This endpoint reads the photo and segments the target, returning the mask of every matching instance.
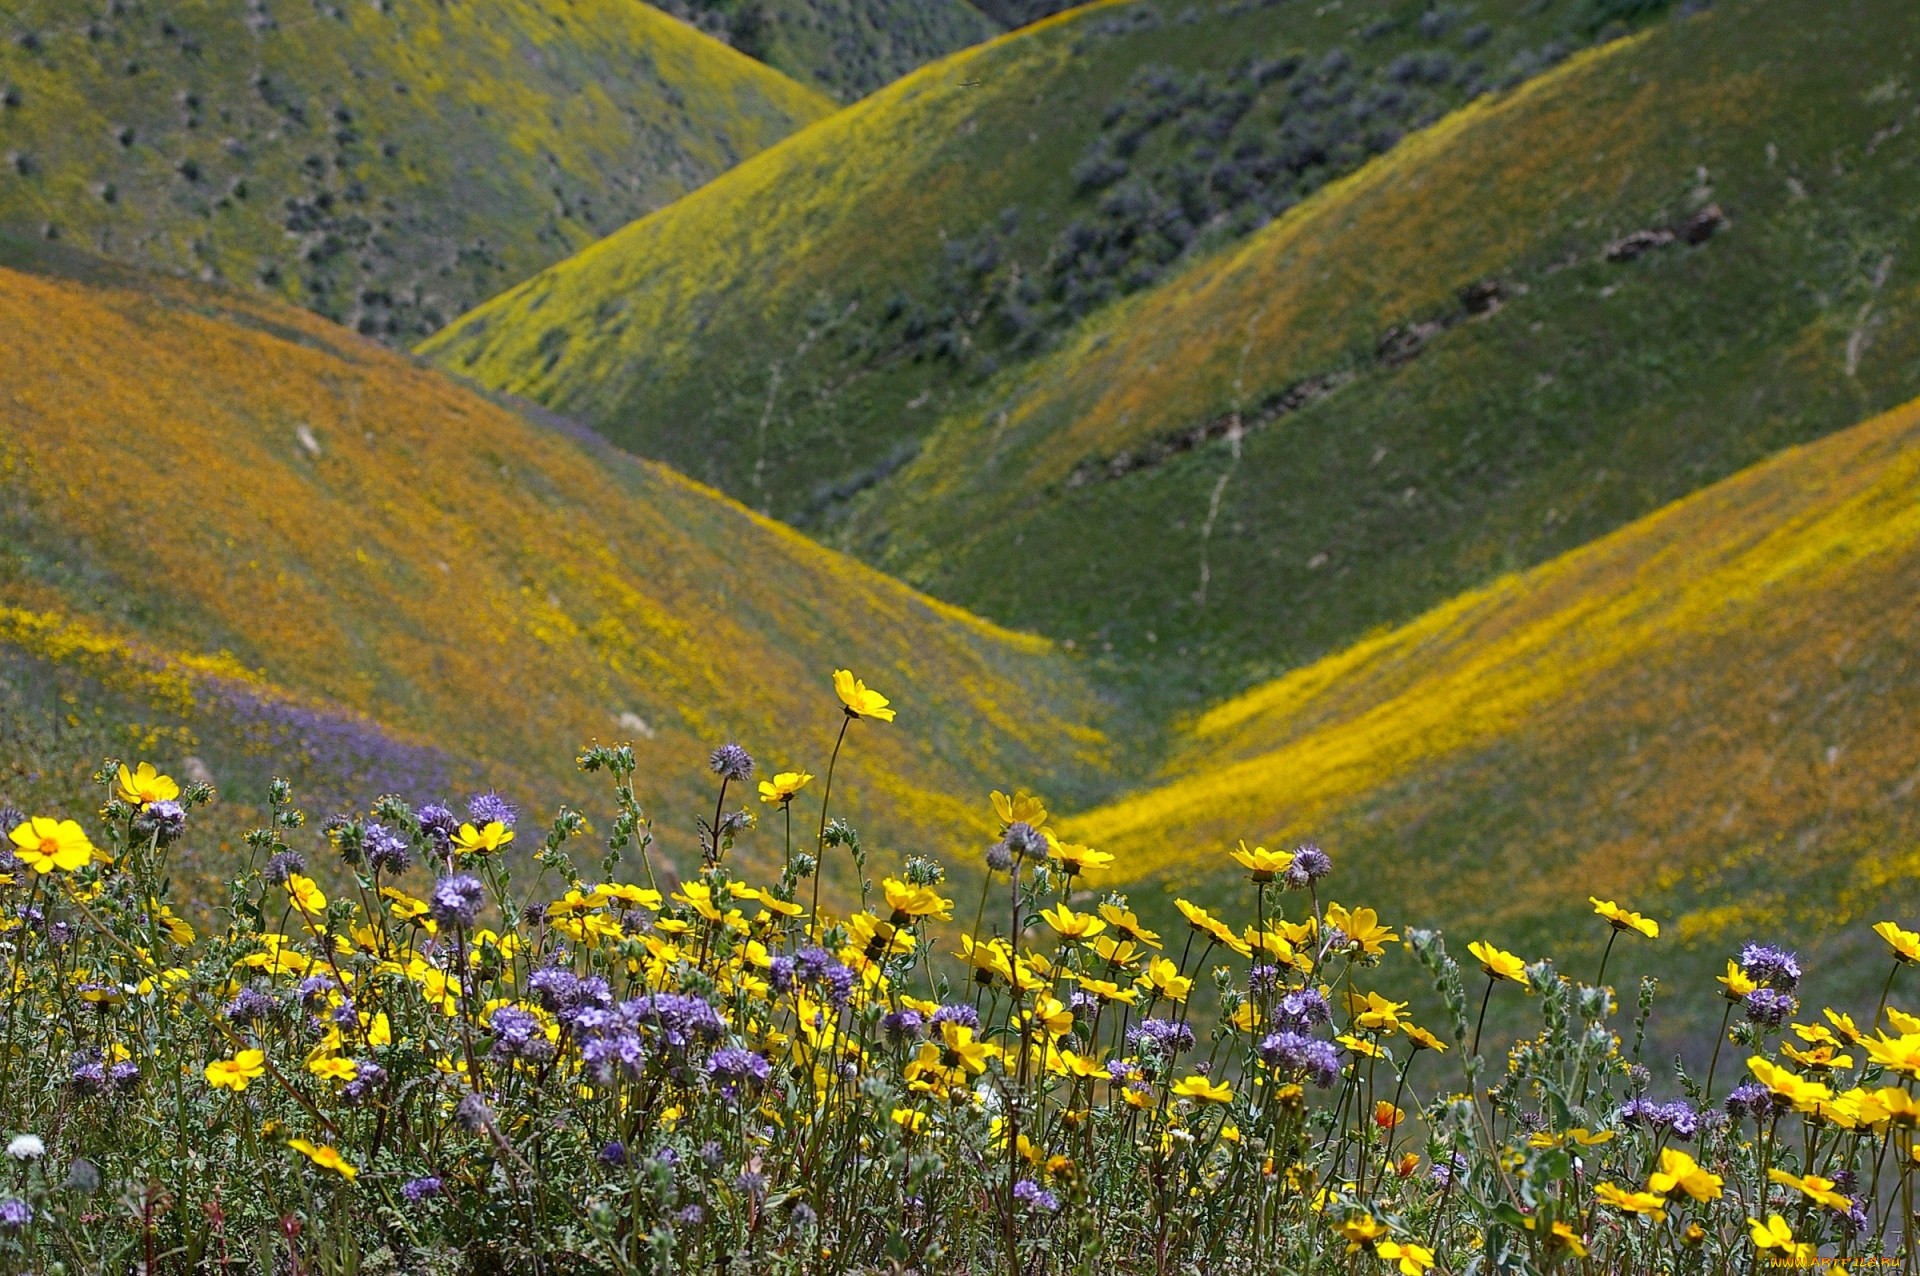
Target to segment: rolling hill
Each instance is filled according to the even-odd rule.
[[[1025,782],[1089,802],[1105,790],[1111,714],[1076,666],[1046,640],[1011,633],[926,598],[662,467],[623,455],[580,429],[493,403],[404,357],[280,303],[8,242],[0,275],[0,355],[9,370],[0,416],[0,679],[11,741],[0,799],[85,811],[98,801],[77,788],[103,745],[191,773],[195,756],[239,804],[258,804],[266,775],[289,769],[325,782],[310,803],[364,803],[385,790],[423,798],[484,779],[546,816],[557,800],[604,813],[604,780],[574,771],[573,751],[586,740],[632,740],[642,795],[669,850],[685,861],[695,815],[712,807],[706,751],[734,737],[769,770],[797,765],[822,775],[840,714],[828,675],[845,664],[893,697],[899,721],[859,727],[834,781],[834,808],[861,822],[879,854],[967,851],[993,831],[987,789]],[[749,836],[747,855],[780,857],[772,831]]]
[[[1784,447],[1848,425],[1914,394],[1920,349],[1913,242],[1920,177],[1912,67],[1920,36],[1906,5],[1867,3],[1745,0],[1591,51],[1509,95],[1470,106],[1298,207],[1242,245],[1088,320],[1058,352],[998,377],[947,414],[916,459],[865,496],[837,543],[955,603],[1104,655],[1135,686],[1189,705],[1300,666],[1506,572],[1547,560]]]
[[[1079,816],[1068,831],[1115,852],[1137,903],[1165,914],[1173,891],[1221,899],[1248,889],[1224,850],[1241,837],[1277,846],[1312,837],[1335,854],[1337,870],[1320,897],[1372,904],[1399,925],[1446,926],[1454,949],[1486,935],[1524,954],[1595,958],[1606,928],[1588,915],[1588,894],[1628,901],[1666,926],[1659,949],[1631,950],[1621,975],[1650,966],[1692,974],[1694,993],[1740,943],[1756,939],[1800,948],[1823,963],[1811,995],[1873,996],[1887,967],[1866,924],[1920,908],[1920,732],[1920,401],[1803,447],[1793,448],[1539,567],[1500,579],[1212,709],[1183,725],[1160,786]]]
[[[182,0],[99,7],[38,0],[8,7],[0,64],[0,227],[179,273],[261,287],[371,335],[398,342],[414,341],[488,296],[700,184],[834,108],[831,100],[634,0],[480,0],[321,4],[298,0]]]
[[[1579,44],[1621,29],[1574,0],[1486,0],[1473,12],[1411,0],[1361,0],[1342,6],[1214,1],[1100,0],[926,67],[475,310],[419,348],[442,366],[579,418],[625,448],[665,460],[763,511],[815,530],[832,522],[845,499],[904,464],[936,421],[998,368],[1043,354],[1085,316],[1236,240],[1457,105],[1560,61]]]
[[[657,7],[691,22],[709,34],[799,80],[846,102],[856,100],[926,63],[997,34],[1001,27],[965,0],[663,0]]]

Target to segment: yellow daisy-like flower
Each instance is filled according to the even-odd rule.
[[[1118,935],[1156,949],[1162,947],[1160,934],[1147,929],[1135,913],[1131,910],[1115,904],[1104,903],[1099,906],[1099,915],[1112,926]]]
[[[1659,926],[1657,922],[1642,915],[1622,908],[1612,901],[1603,901],[1596,897],[1589,897],[1596,914],[1606,919],[1618,931],[1634,931],[1648,938],[1658,938]]]
[[[1141,978],[1160,996],[1177,1003],[1185,1002],[1193,985],[1193,978],[1181,976],[1178,966],[1168,958],[1156,957],[1149,964],[1148,968]]]
[[[1721,996],[1731,1002],[1740,1002],[1758,987],[1757,983],[1745,974],[1736,962],[1730,959],[1727,963],[1726,974],[1715,978],[1723,985]]]
[[[1138,995],[1137,990],[1130,987],[1123,989],[1111,981],[1083,977],[1079,982],[1081,988],[1090,994],[1109,1002],[1124,1002],[1130,1005],[1135,1003]]]
[[[1433,1033],[1408,1021],[1402,1021],[1399,1025],[1400,1031],[1410,1039],[1416,1047],[1429,1049],[1439,1053],[1445,1053],[1449,1047]]]
[[[316,1145],[305,1139],[293,1138],[288,1141],[289,1147],[302,1153],[317,1166],[339,1174],[350,1182],[357,1177],[358,1169],[345,1159],[336,1148],[325,1145]]]
[[[859,718],[872,718],[885,722],[892,722],[896,715],[887,697],[868,687],[848,670],[843,669],[834,671],[833,684],[848,716]]]
[[[1064,902],[1049,909],[1043,909],[1041,915],[1048,925],[1069,942],[1087,941],[1107,930],[1107,923],[1090,913],[1076,913]]]
[[[1243,957],[1251,956],[1251,947],[1244,941],[1225,923],[1211,916],[1207,911],[1185,899],[1177,899],[1176,905],[1188,922],[1191,928],[1210,937],[1215,943],[1230,948]]]
[[[117,796],[125,802],[143,808],[156,801],[170,801],[179,797],[180,789],[177,783],[169,777],[159,773],[150,762],[141,762],[132,772],[123,764],[118,768]]]
[[[1024,822],[1037,829],[1042,828],[1050,816],[1040,796],[1018,791],[1011,797],[996,790],[991,792],[990,799],[997,815],[1003,825],[1009,825],[1016,822]]]
[[[1500,949],[1490,943],[1475,941],[1469,945],[1469,951],[1480,963],[1484,971],[1495,980],[1515,982],[1525,988],[1530,986],[1526,973],[1524,960],[1512,953]]]
[[[911,919],[933,917],[943,920],[950,920],[953,901],[942,897],[931,886],[916,886],[888,876],[883,881],[883,891],[887,905],[892,911],[894,924],[902,924]]]
[[[454,846],[461,855],[483,854],[497,852],[514,840],[514,832],[499,821],[493,821],[480,828],[465,822],[451,840]]]
[[[357,1066],[353,1060],[334,1056],[324,1056],[308,1061],[308,1070],[318,1079],[344,1083],[353,1081],[357,1074]]]
[[[1659,1167],[1648,1179],[1648,1191],[1668,1196],[1677,1189],[1697,1201],[1717,1200],[1722,1196],[1723,1178],[1707,1171],[1685,1152],[1672,1148],[1664,1148],[1661,1153]]]
[[[296,910],[309,917],[319,916],[326,911],[328,900],[312,878],[295,873],[289,875],[285,885],[291,902]]]
[[[95,849],[80,825],[74,820],[58,820],[48,817],[33,817],[12,830],[10,837],[16,848],[16,857],[39,874],[45,875],[54,871],[75,872],[90,862],[95,854]]]
[[[247,1049],[238,1052],[232,1059],[214,1061],[205,1066],[204,1075],[208,1083],[215,1088],[229,1089],[237,1093],[245,1090],[252,1079],[257,1078],[265,1073],[264,1053],[257,1049]]]
[[[1294,857],[1292,852],[1282,851],[1275,852],[1259,846],[1250,849],[1243,839],[1235,851],[1230,852],[1232,858],[1249,870],[1250,880],[1259,883],[1271,882],[1292,864]]]
[[[1336,902],[1330,902],[1324,911],[1327,925],[1338,929],[1348,936],[1350,943],[1358,944],[1364,953],[1371,956],[1383,955],[1385,943],[1398,940],[1399,935],[1380,923],[1375,909],[1365,907],[1354,909],[1351,913]]]
[[[763,803],[786,805],[810,782],[813,776],[803,772],[779,772],[770,780],[760,780],[758,787],[760,799]]]
[[[1769,1170],[1768,1176],[1770,1180],[1798,1191],[1815,1202],[1840,1213],[1845,1213],[1851,1209],[1853,1203],[1851,1198],[1837,1191],[1835,1182],[1822,1176],[1810,1174],[1803,1177],[1795,1176],[1775,1167]]]
[[[1400,1013],[1408,1008],[1408,1003],[1395,1002],[1373,991],[1361,992],[1348,991],[1345,995],[1346,1007],[1356,1026],[1374,1032],[1392,1032],[1400,1026]]]
[[[893,1109],[890,1114],[891,1120],[910,1135],[924,1133],[929,1126],[930,1118],[926,1113],[903,1107]]]
[[[1372,1118],[1375,1125],[1384,1130],[1392,1130],[1405,1120],[1405,1110],[1386,1100],[1377,1100]]]
[[[1630,1192],[1610,1182],[1600,1182],[1595,1189],[1595,1197],[1602,1203],[1627,1213],[1645,1214],[1655,1222],[1664,1221],[1666,1200],[1663,1196],[1650,1192]]]
[[[1811,1265],[1817,1253],[1816,1245],[1795,1242],[1790,1226],[1780,1214],[1771,1214],[1765,1223],[1749,1217],[1751,1239],[1756,1249],[1762,1251],[1777,1251],[1788,1263],[1796,1265]]]
[[[1375,1247],[1375,1255],[1386,1262],[1396,1264],[1400,1276],[1421,1276],[1435,1265],[1433,1252],[1415,1242],[1380,1241]]]
[[[1175,1082],[1169,1090],[1174,1097],[1189,1098],[1224,1104],[1232,1102],[1232,1089],[1226,1082],[1212,1083],[1204,1076],[1194,1074]]]
[[[1336,1230],[1349,1241],[1347,1253],[1354,1253],[1363,1245],[1387,1234],[1387,1227],[1366,1212],[1349,1217],[1336,1225]]]
[[[1889,946],[1895,959],[1902,964],[1913,964],[1920,961],[1920,933],[1906,930],[1891,921],[1883,921],[1872,928]]]
[[[1110,853],[1093,849],[1092,847],[1062,842],[1049,835],[1049,856],[1060,865],[1069,878],[1083,875],[1088,872],[1108,869],[1113,865],[1115,857]]]

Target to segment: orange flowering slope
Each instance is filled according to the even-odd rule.
[[[822,769],[837,721],[816,711],[817,732],[795,734],[844,666],[884,691],[913,732],[871,731],[842,759],[833,799],[853,819],[884,810],[902,842],[932,847],[987,829],[978,795],[1013,775],[1042,777],[1058,793],[1097,783],[1107,749],[1092,691],[1046,641],[1008,632],[926,598],[670,472],[517,415],[408,360],[277,304],[153,280],[94,283],[0,271],[0,359],[10,371],[0,414],[0,493],[9,546],[0,591],[14,645],[109,666],[128,638],[172,655],[175,675],[140,675],[179,701],[182,676],[248,681],[370,717],[390,731],[521,780],[549,802],[581,788],[566,760],[581,741],[631,739],[641,756],[642,800],[694,809],[661,775],[688,774],[687,760],[732,737],[752,748],[765,768]]]
[[[1308,836],[1326,841],[1396,916],[1417,904],[1438,922],[1509,923],[1527,934],[1596,893],[1674,921],[1679,942],[1706,944],[1774,934],[1810,940],[1920,886],[1913,776],[1920,765],[1920,522],[1920,401],[1749,469],[1577,551],[1491,584],[1215,708],[1186,727],[1161,787],[1071,819],[1063,834],[1115,851],[1128,879],[1194,878],[1240,836],[1283,847]]]

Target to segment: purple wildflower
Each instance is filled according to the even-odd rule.
[[[614,1036],[600,1037],[586,1043],[581,1052],[583,1063],[597,1085],[611,1085],[619,1076],[637,1080],[643,1070],[646,1058],[644,1046],[637,1034],[623,1033]]]
[[[708,1062],[708,1072],[720,1081],[722,1092],[732,1098],[741,1087],[764,1083],[772,1073],[769,1061],[757,1053],[739,1047],[727,1047],[714,1052]]]
[[[124,1093],[135,1089],[140,1085],[141,1073],[138,1064],[130,1060],[122,1060],[112,1065],[108,1072],[108,1079],[115,1090]]]
[[[32,1222],[34,1214],[30,1205],[24,1200],[9,1197],[5,1199],[0,1199],[0,1228],[13,1232],[21,1231]]]
[[[1175,1056],[1193,1048],[1195,1041],[1194,1033],[1190,1026],[1172,1019],[1149,1018],[1141,1021],[1128,1031],[1127,1039],[1136,1051],[1170,1060]]]
[[[444,857],[451,852],[451,839],[458,830],[460,821],[448,807],[437,803],[424,806],[419,810],[418,815],[422,830],[431,841],[436,852]]]
[[[428,1175],[413,1179],[404,1184],[401,1189],[402,1194],[408,1202],[417,1204],[442,1194],[443,1190],[442,1180],[435,1176]]]
[[[408,841],[399,834],[378,823],[369,823],[364,834],[364,845],[368,864],[376,871],[398,874],[406,871],[410,861]]]
[[[769,974],[769,982],[773,992],[783,994],[791,991],[795,983],[795,962],[791,957],[781,956],[772,959]]]
[[[225,1008],[223,1013],[230,1022],[237,1024],[255,1023],[273,1017],[279,1009],[279,1005],[275,999],[255,989],[243,988]]]
[[[754,761],[746,749],[737,743],[730,742],[713,750],[709,758],[709,770],[728,781],[744,781],[751,778],[754,772]]]
[[[1048,844],[1045,835],[1027,821],[1015,821],[1005,829],[1000,844],[1008,856],[1015,861],[1042,856],[1048,852]]]
[[[896,1047],[918,1040],[922,1037],[924,1024],[920,1013],[910,1008],[888,1013],[881,1021],[881,1029],[889,1043]]]
[[[1033,1179],[1020,1179],[1014,1186],[1012,1190],[1014,1198],[1029,1208],[1042,1213],[1053,1213],[1059,1209],[1059,1202],[1055,1194],[1039,1186]]]
[[[432,890],[429,901],[429,912],[438,925],[463,929],[470,928],[476,920],[484,900],[484,887],[477,878],[465,873],[440,879]]]
[[[614,1167],[624,1166],[627,1162],[628,1156],[627,1149],[624,1143],[618,1140],[614,1140],[605,1145],[598,1154],[598,1158],[603,1164]]]
[[[1275,1023],[1299,1033],[1304,1033],[1315,1026],[1327,1024],[1331,1018],[1331,1010],[1326,998],[1316,989],[1298,989],[1282,997],[1273,1012]]]
[[[262,878],[267,884],[275,886],[284,885],[292,874],[305,872],[307,865],[305,858],[300,852],[292,850],[284,850],[269,858],[262,870]]]
[[[186,829],[186,811],[179,802],[171,800],[158,800],[148,804],[134,821],[133,832],[139,838],[156,840],[161,845],[167,845],[176,840]]]
[[[1746,996],[1744,1003],[1745,1016],[1749,1021],[1768,1029],[1779,1028],[1799,1007],[1793,996],[1770,987],[1763,986],[1755,989]]]
[[[514,1006],[502,1006],[495,1010],[489,1022],[494,1041],[492,1051],[494,1057],[503,1060],[516,1059],[532,1062],[541,1062],[552,1057],[554,1052],[537,1017],[528,1011]]]
[[[1796,989],[1802,973],[1795,954],[1771,945],[1749,944],[1742,948],[1738,961],[1740,968],[1754,981],[1785,993],[1791,993]]]
[[[949,1021],[978,1032],[980,1025],[979,1013],[973,1006],[965,1003],[958,1003],[951,1005],[944,1005],[934,1012],[932,1022],[936,1027]]]
[[[496,791],[474,794],[468,801],[468,814],[471,822],[483,827],[488,824],[498,822],[510,830],[514,827],[517,817],[517,809]]]

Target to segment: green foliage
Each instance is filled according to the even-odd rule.
[[[1666,26],[1409,143],[1352,186],[1324,192],[1234,251],[1093,319],[1056,353],[957,399],[916,459],[867,496],[840,542],[938,595],[1111,657],[1130,684],[1191,704],[1305,663],[1504,573],[1545,561],[1784,447],[1842,428],[1909,397],[1920,344],[1906,255],[1920,182],[1899,4],[1862,5],[1848,24],[1817,21],[1811,4],[1735,4]],[[1681,236],[1628,261],[1613,243],[1639,231],[1679,232],[1710,204],[1728,219],[1696,245]]]
[[[965,0],[664,0],[657,6],[688,21],[739,50],[844,101],[852,101],[884,86],[919,66],[991,37],[999,29]]]
[[[1850,1260],[1910,1258],[1919,1032],[1887,999],[1920,937],[1883,922],[1874,964],[1888,972],[1880,999],[1812,1014],[1794,954],[1749,944],[1713,983],[1678,995],[1720,1005],[1727,1052],[1700,1077],[1656,1067],[1643,1050],[1660,985],[1608,984],[1613,948],[1657,942],[1656,925],[1605,903],[1586,922],[1612,935],[1592,983],[1475,943],[1476,972],[1433,930],[1399,932],[1319,896],[1332,863],[1243,851],[1251,876],[1217,917],[1186,902],[1179,932],[1153,933],[1114,892],[1078,912],[1084,851],[1045,840],[1046,811],[1023,795],[999,804],[1006,868],[987,877],[958,969],[931,955],[955,907],[939,867],[921,858],[840,914],[799,904],[814,859],[791,852],[772,886],[738,880],[725,833],[700,873],[678,883],[657,878],[627,749],[587,748],[577,765],[612,778],[618,810],[599,882],[575,868],[598,839],[581,813],[561,808],[545,835],[523,814],[470,803],[471,822],[389,796],[315,825],[276,778],[212,917],[197,928],[173,910],[172,867],[204,834],[214,790],[108,757],[92,775],[97,815],[5,812],[10,858],[0,883],[0,1114],[10,1166],[0,1190],[0,1262],[19,1271],[96,1271],[176,1257],[185,1271],[415,1274],[764,1272],[793,1276],[949,1271],[1168,1273],[1348,1270],[1414,1276],[1486,1266],[1512,1276],[1808,1265],[1828,1245]],[[1481,1048],[1486,1006],[1536,998],[1538,1028],[1501,1055]],[[816,852],[859,844],[821,794]],[[1430,1028],[1408,1015],[1407,990],[1429,983],[1446,1009]],[[505,848],[540,841],[536,873]]]
[[[631,0],[482,0],[454,5],[422,0],[313,4],[300,0],[185,0],[92,7],[40,0],[11,9],[9,39],[0,48],[0,153],[0,228],[45,236],[139,264],[265,288],[361,331],[398,342],[415,340],[490,295],[690,189],[832,109],[828,99]]]
[[[1106,0],[930,66],[485,306],[420,348],[445,367],[577,416],[626,448],[663,459],[765,511],[816,530],[911,457],[941,415],[964,404],[994,371],[1049,350],[1085,315],[1259,229],[1268,219],[1464,101],[1557,62],[1584,41],[1567,12],[1521,0],[1488,2],[1479,20],[1428,20],[1407,0],[1366,0],[1348,7]]]

